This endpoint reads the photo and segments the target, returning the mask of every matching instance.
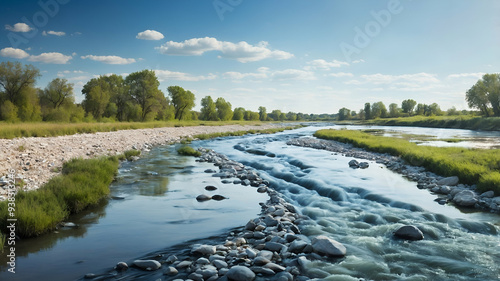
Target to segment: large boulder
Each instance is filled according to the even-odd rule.
[[[473,207],[477,202],[476,194],[473,191],[469,190],[463,190],[455,195],[453,198],[453,202],[458,205],[460,206],[469,207]]]
[[[251,270],[248,268],[244,266],[234,266],[227,272],[225,276],[230,280],[237,281],[253,281],[255,278],[255,273]]]
[[[346,252],[346,250],[345,246],[341,244],[341,243],[321,234],[320,236],[315,237],[312,241],[312,243],[313,251],[317,253],[326,255],[330,256],[339,257],[345,256]]]
[[[394,236],[395,236],[402,239],[411,240],[422,240],[424,237],[423,233],[416,227],[410,225],[406,225],[401,227],[394,232]]]
[[[450,177],[444,178],[438,181],[437,182],[438,185],[442,185],[453,186],[457,185],[459,182],[459,178],[457,176],[454,176]]]

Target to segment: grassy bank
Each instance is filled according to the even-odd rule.
[[[411,117],[408,117],[380,119],[360,121],[356,124],[391,126],[416,126],[421,127],[444,128],[467,129],[473,130],[494,131],[500,131],[500,117],[487,117],[489,118],[473,116],[434,116],[430,117],[420,116],[415,116]]]
[[[96,123],[50,123],[46,122],[34,123],[10,123],[0,122],[0,138],[9,139],[20,137],[43,137],[69,135],[81,133],[87,133],[106,132],[122,130],[168,127],[199,126],[210,126],[235,125],[258,125],[263,123],[259,121],[197,121],[171,121],[163,122],[159,121],[149,122],[130,122]]]
[[[399,156],[411,164],[417,166],[422,166],[435,173],[444,176],[458,176],[463,183],[472,184],[477,184],[478,190],[482,192],[492,190],[498,195],[500,195],[500,150],[489,150],[473,149],[450,147],[441,147],[419,146],[404,139],[376,136],[364,132],[348,130],[319,130],[314,135],[319,138],[339,141],[346,143],[350,143],[357,147],[361,147],[374,152],[387,153],[392,155]]]
[[[81,211],[89,206],[97,204],[102,198],[109,194],[109,186],[113,179],[117,171],[119,163],[118,157],[114,156],[110,157],[103,157],[85,160],[81,159],[74,159],[64,163],[62,170],[62,175],[53,178],[38,190],[29,192],[19,191],[15,201],[16,234],[22,237],[31,237],[39,235],[54,229],[56,226],[70,215]],[[6,231],[8,214],[7,201],[0,202],[0,229]]]
[[[226,132],[216,133],[206,134],[202,134],[194,135],[193,137],[197,139],[203,140],[215,138],[219,137],[238,136],[242,136],[248,134],[272,134],[285,131],[286,130],[291,130],[299,127],[301,126],[297,126],[293,127],[289,126],[289,127],[274,128],[259,130],[250,130],[244,131]]]

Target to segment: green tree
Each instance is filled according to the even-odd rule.
[[[184,90],[181,86],[171,86],[167,88],[175,109],[175,119],[181,120],[187,116],[190,111],[195,105],[195,97],[193,93],[189,91]]]
[[[498,74],[487,74],[483,75],[482,79],[487,92],[487,96],[495,116],[500,116],[500,73]]]
[[[415,100],[411,99],[408,99],[403,101],[401,106],[403,113],[407,113],[409,116],[413,115],[415,106],[417,105],[417,102]]]
[[[267,117],[267,112],[266,107],[260,106],[258,110],[259,110],[259,119],[262,121],[267,121],[268,115]]]
[[[364,120],[366,118],[364,109],[360,109],[358,113],[358,117],[360,120]]]
[[[41,91],[40,95],[40,99],[42,103],[49,104],[52,108],[56,109],[60,108],[63,104],[68,103],[74,103],[74,98],[73,87],[74,85],[72,83],[68,83],[67,79],[61,78],[55,78],[49,83],[45,89]]]
[[[216,104],[217,115],[219,120],[223,121],[227,121],[232,119],[233,115],[232,107],[230,103],[226,101],[225,100],[224,98],[220,97],[216,100],[215,106]]]
[[[245,117],[246,110],[245,109],[241,107],[238,107],[234,109],[233,114],[233,120],[246,120]]]
[[[10,100],[6,100],[8,101],[3,102],[0,107],[0,117],[4,120],[10,122],[14,122],[18,121],[18,109]]]
[[[201,120],[212,121],[217,121],[218,119],[217,113],[216,106],[211,96],[205,96],[201,101],[201,105],[202,105],[200,117]]]
[[[418,103],[420,104],[417,104],[415,112],[416,115],[425,115],[425,113],[426,105],[424,104]]]
[[[400,113],[400,108],[399,110],[398,104],[394,103],[391,103],[389,106],[389,116],[394,118],[395,117],[399,117]]]
[[[268,117],[275,121],[279,121],[280,120],[281,112],[280,110],[273,110],[272,112],[268,114]]]
[[[436,103],[432,103],[432,104],[428,106],[428,112],[427,110],[426,115],[431,116],[439,116],[443,114],[441,109],[439,105]]]
[[[297,114],[293,112],[288,112],[286,115],[286,119],[289,121],[296,121],[297,119]]]
[[[485,74],[482,78],[477,81],[466,93],[466,100],[470,108],[478,108],[486,117],[490,117],[490,110],[492,110],[495,116],[500,116],[500,74]]]
[[[260,120],[260,116],[258,112],[255,112],[248,110],[244,112],[244,119],[248,121],[255,121]]]
[[[371,111],[371,104],[369,103],[365,103],[364,108],[364,112],[365,120],[373,119]]]
[[[350,119],[351,115],[351,110],[348,109],[344,107],[340,109],[339,108],[338,115],[338,120],[340,121]]]
[[[150,70],[144,70],[142,71],[132,73],[126,77],[125,82],[128,88],[129,94],[132,100],[136,102],[141,108],[140,120],[145,121],[148,119],[154,119],[158,111],[161,107],[161,101],[165,98],[163,93],[159,89],[160,82],[158,80],[154,71]]]
[[[455,106],[453,106],[447,110],[446,115],[449,116],[454,116],[462,114],[457,110]]]
[[[380,101],[372,104],[370,117],[373,119],[379,118],[383,118],[387,117],[387,110],[384,104]]]

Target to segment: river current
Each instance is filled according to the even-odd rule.
[[[303,234],[312,237],[322,234],[333,238],[346,246],[347,254],[344,258],[312,262],[307,273],[318,280],[458,280],[500,280],[500,216],[471,210],[460,210],[450,205],[441,205],[433,201],[437,197],[426,190],[417,189],[416,184],[372,161],[368,169],[351,169],[348,165],[350,158],[327,151],[286,145],[287,140],[299,137],[309,137],[320,127],[307,127],[272,135],[254,135],[192,142],[192,146],[210,148],[254,169],[303,214],[311,218],[307,224],[301,225]],[[250,219],[258,215],[260,208],[257,202],[264,202],[267,197],[256,192],[255,188],[220,184],[220,179],[211,177],[202,171],[213,166],[175,155],[174,147],[160,147],[154,149],[138,161],[122,165],[118,179],[111,187],[112,195],[121,200],[110,200],[73,220],[81,226],[76,229],[66,229],[21,243],[18,261],[20,275],[12,276],[1,267],[0,280],[72,280],[82,277],[85,273],[102,271],[113,266],[120,261],[130,261],[161,249],[175,246],[190,240],[226,234],[229,229],[243,225]],[[415,225],[424,233],[425,239],[420,241],[394,240],[392,233],[399,227],[406,224]],[[201,204],[193,199],[209,184],[217,185],[228,200]]]

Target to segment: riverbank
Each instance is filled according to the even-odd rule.
[[[458,177],[443,177],[428,171],[424,167],[411,165],[406,161],[400,157],[387,154],[367,151],[361,148],[356,148],[352,144],[331,140],[325,140],[310,138],[299,138],[287,142],[290,145],[320,149],[342,154],[348,157],[354,157],[360,159],[364,159],[385,165],[389,169],[400,174],[413,181],[417,182],[417,187],[421,189],[426,188],[437,195],[436,201],[441,204],[452,203],[460,207],[474,208],[491,212],[500,213],[500,196],[496,197],[493,191],[483,192],[478,192],[475,186],[459,183]],[[364,164],[352,162],[345,164],[357,168],[367,167],[368,163]]]
[[[185,138],[192,138],[196,135],[255,130],[255,131],[283,127],[279,124],[266,124],[259,125],[196,126],[188,127],[171,127],[117,131],[111,132],[99,132],[91,134],[80,134],[52,137],[35,137],[8,139],[0,139],[0,162],[0,187],[0,200],[6,200],[8,191],[7,189],[8,183],[6,175],[14,176],[17,184],[25,190],[34,190],[39,188],[51,178],[59,174],[65,161],[75,158],[87,159],[99,156],[109,156],[121,154],[129,149],[148,150],[154,146],[167,144],[179,141]],[[9,169],[14,169],[15,173],[9,175]]]
[[[340,124],[369,125],[390,126],[426,127],[433,128],[442,128],[463,129],[483,131],[500,131],[500,117],[492,117],[462,116],[433,116],[429,117],[421,116],[415,116],[411,117],[385,118],[369,120],[351,121],[336,122]]]

